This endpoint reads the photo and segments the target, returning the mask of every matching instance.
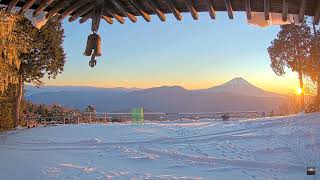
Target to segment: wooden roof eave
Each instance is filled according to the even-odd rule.
[[[300,22],[306,14],[308,16],[314,16],[315,23],[319,23],[320,17],[320,1],[316,0],[104,0],[105,8],[103,12],[103,16],[111,18],[115,18],[111,13],[116,14],[114,16],[128,17],[133,22],[137,21],[136,16],[141,16],[148,22],[152,21],[150,15],[156,15],[163,21],[167,20],[165,19],[166,14],[173,14],[178,20],[182,19],[181,13],[190,13],[194,19],[198,19],[197,12],[208,12],[211,18],[216,18],[215,13],[218,11],[227,11],[230,19],[233,19],[233,12],[240,11],[246,12],[248,18],[251,18],[251,12],[265,12],[265,18],[268,19],[270,12],[282,13],[284,21],[288,14],[298,14]],[[68,16],[72,17],[71,21],[85,16],[93,11],[92,5],[93,0],[2,0],[0,4],[9,5],[8,11],[15,7],[22,7],[19,13],[23,14],[27,9],[35,9],[34,15],[37,15],[43,11],[48,12],[47,18],[51,18],[56,13],[60,14],[62,19]],[[86,9],[87,7],[91,9]],[[121,19],[120,17],[116,19]]]

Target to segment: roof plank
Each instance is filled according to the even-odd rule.
[[[141,8],[135,0],[128,0],[128,1],[137,11],[147,22],[150,22],[151,20],[151,16]]]
[[[299,22],[302,23],[303,23],[305,14],[306,2],[305,0],[301,0],[300,4],[299,13]]]
[[[170,10],[178,21],[181,21],[182,20],[182,16],[179,10],[177,9],[172,1],[173,0],[164,0],[164,1],[167,5]]]
[[[120,1],[116,0],[111,0],[112,3],[124,14],[134,23],[137,22],[137,18],[132,14],[130,13],[126,10],[125,9],[123,5],[122,5]]]
[[[270,0],[264,0],[264,10],[265,20],[270,20]]]
[[[159,9],[153,0],[146,0],[146,1],[151,8],[154,12],[155,13],[156,13],[160,20],[164,22],[165,20],[166,22],[166,17],[163,12]]]
[[[211,19],[215,19],[216,17],[216,12],[214,8],[213,9],[213,5],[212,0],[205,0],[206,7],[210,15]]]
[[[10,2],[7,7],[6,10],[8,12],[9,12],[15,7],[19,0],[14,0],[10,1]]]
[[[33,14],[33,16],[37,16],[38,15],[42,12],[43,12],[43,10],[51,4],[54,0],[43,0],[39,6],[35,10]]]
[[[102,18],[109,24],[113,24],[113,22],[112,18],[111,18],[107,16],[105,16],[103,14]]]
[[[81,24],[85,22],[89,19],[92,18],[93,14],[93,11],[92,11],[88,13],[82,17],[79,21]]]
[[[85,5],[88,1],[86,0],[79,0],[74,3],[68,8],[60,15],[59,19],[62,20],[67,16],[74,12],[76,10],[80,8]]]
[[[20,10],[18,14],[21,15],[25,13],[36,1],[37,0],[28,0],[25,4]]]
[[[48,19],[52,17],[57,13],[64,7],[67,5],[69,5],[70,1],[66,0],[63,0],[61,1],[56,5],[46,14],[46,18]]]
[[[92,4],[91,2],[91,4],[87,6],[83,6],[82,8],[78,9],[78,11],[76,12],[69,18],[69,22],[72,22],[79,18],[81,16],[92,10],[95,6],[95,4]]]
[[[108,15],[109,14],[117,20],[120,24],[124,24],[125,23],[125,19],[121,16],[118,14],[113,12],[109,9],[105,7],[104,8],[104,13],[105,11]]]
[[[191,14],[194,20],[198,20],[199,19],[197,10],[195,9],[192,1],[190,0],[185,0],[185,5],[187,6],[188,10]]]
[[[229,19],[233,19],[234,18],[233,15],[233,9],[231,3],[231,1],[229,0],[224,0],[224,2],[226,9],[227,10]]]
[[[252,18],[251,6],[251,2],[252,1],[248,0],[243,1],[245,2],[246,15],[248,20],[251,20]]]
[[[288,6],[289,8],[288,4],[288,0],[283,0],[282,7],[282,21],[284,21],[284,22],[288,20]]]
[[[319,24],[320,16],[320,3],[318,0],[314,14],[314,22],[315,24]]]

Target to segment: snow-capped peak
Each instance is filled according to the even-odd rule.
[[[208,89],[202,90],[205,92],[225,93],[229,93],[238,94],[249,96],[267,97],[280,96],[277,94],[265,91],[253,85],[246,80],[241,77],[237,77],[221,85],[217,86]]]
[[[247,81],[241,77],[237,77],[233,79],[221,85],[224,86],[228,86],[226,85],[231,86],[233,86],[231,87],[236,86],[254,86]]]

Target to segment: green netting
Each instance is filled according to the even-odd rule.
[[[131,115],[132,123],[135,124],[143,124],[144,122],[144,113],[143,108],[134,108],[132,109],[131,110]]]

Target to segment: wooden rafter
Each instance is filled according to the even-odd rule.
[[[88,1],[89,0],[79,0],[77,1],[68,8],[60,15],[59,19],[61,20],[63,19],[78,9],[85,5]]]
[[[320,2],[318,1],[317,0],[316,8],[314,14],[314,22],[315,24],[319,24],[320,16]]]
[[[243,1],[245,2],[246,15],[248,20],[251,20],[252,18],[251,6],[251,2],[252,1],[248,0]]]
[[[43,12],[43,10],[51,4],[54,0],[43,0],[40,5],[39,5],[37,9],[35,9],[34,13],[33,11],[33,16],[37,16],[38,15],[42,12]]]
[[[289,0],[283,0],[282,9],[282,21],[284,21],[284,22],[288,20],[288,2],[287,1]]]
[[[233,19],[234,18],[233,15],[233,9],[231,3],[231,1],[229,0],[224,0],[224,2],[226,9],[228,13],[229,19]]]
[[[234,18],[233,11],[245,11],[248,19],[252,18],[251,12],[263,12],[265,20],[270,20],[271,13],[278,13],[282,11],[282,19],[287,22],[288,18],[288,13],[298,15],[297,19],[302,22],[305,16],[313,16],[315,23],[319,24],[320,14],[320,0],[19,0],[0,0],[0,4],[6,6],[6,11],[13,11],[20,8],[19,14],[23,14],[30,9],[34,10],[33,15],[37,16],[45,11],[47,12],[46,18],[48,19],[59,13],[62,20],[67,16],[73,16],[68,20],[73,21],[92,11],[92,5],[99,1],[103,3],[110,13],[105,12],[104,15],[120,20],[120,23],[124,23],[121,18],[128,16],[134,23],[139,15],[143,17],[147,22],[151,21],[152,15],[157,15],[161,21],[165,21],[166,19],[165,13],[172,13],[177,20],[182,20],[182,13],[189,12],[192,14],[193,19],[198,19],[198,12],[209,12],[212,19],[216,18],[216,11],[227,11],[230,19]],[[80,3],[85,1],[88,1],[83,5]]]
[[[137,11],[147,22],[150,22],[151,20],[151,16],[147,13],[140,7],[136,1],[137,0],[128,0],[128,1]]]
[[[206,6],[207,9],[210,15],[211,19],[215,19],[216,17],[216,12],[213,6],[212,1],[213,0],[205,0]]]
[[[116,0],[111,0],[112,3],[124,14],[134,23],[137,22],[137,18],[132,14],[130,13],[126,10],[125,9],[121,3],[120,1]]]
[[[194,8],[192,0],[185,0],[185,3],[189,12],[190,12],[194,20],[198,20],[198,13],[196,9]]]
[[[77,10],[77,12],[76,12],[69,18],[69,22],[72,22],[79,18],[81,16],[87,13],[92,10],[95,6],[95,4],[92,4],[91,2],[91,4],[87,6],[83,6],[83,7]]]
[[[121,16],[118,14],[111,11],[110,9],[106,8],[106,5],[104,8],[104,15],[105,13],[108,14],[116,19],[120,24],[124,24],[125,23],[125,19]]]
[[[157,6],[153,1],[154,0],[146,0],[146,1],[151,8],[154,12],[155,13],[156,13],[160,20],[164,22],[165,20],[166,22],[166,16],[164,14]]]
[[[89,19],[92,18],[93,14],[93,11],[92,11],[88,13],[82,17],[79,21],[81,24],[85,22]]]
[[[7,12],[10,12],[13,8],[14,7],[15,7],[19,0],[12,0],[9,4],[6,9]]]
[[[270,20],[270,0],[264,0],[264,12],[265,20]]]
[[[37,0],[28,0],[25,4],[20,10],[18,14],[21,15],[25,13],[36,1]]]
[[[109,24],[113,24],[113,22],[112,18],[111,18],[107,16],[102,16],[102,20],[103,19]]]
[[[305,14],[306,2],[306,0],[301,0],[300,4],[299,13],[299,22],[302,23],[303,23]]]
[[[94,8],[92,20],[92,22],[91,30],[94,32],[98,32],[98,31],[100,24],[103,13],[103,8],[104,10],[103,3],[102,3],[98,5]]]
[[[57,13],[65,6],[69,4],[71,2],[68,0],[63,0],[61,1],[52,9],[47,13],[46,18],[48,19],[52,17]]]
[[[177,9],[172,1],[173,0],[164,0],[164,1],[167,5],[170,10],[178,21],[181,21],[182,20],[182,16],[179,10]]]

